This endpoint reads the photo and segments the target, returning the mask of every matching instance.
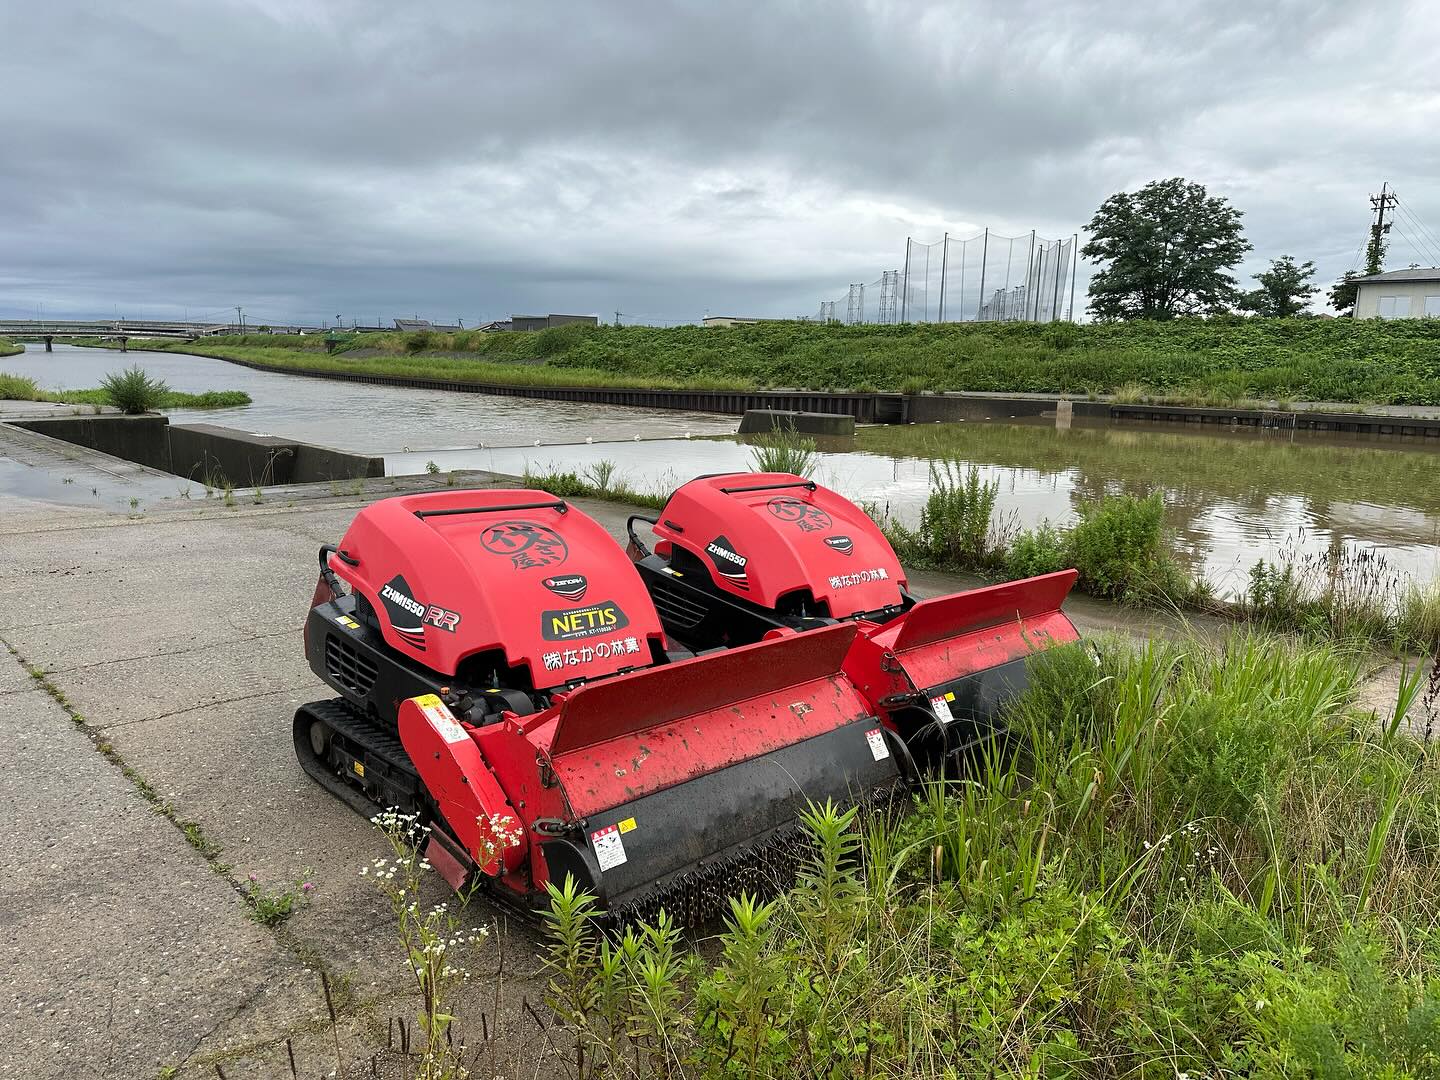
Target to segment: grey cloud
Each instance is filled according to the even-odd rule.
[[[0,16],[0,313],[196,310],[240,303],[273,320],[425,313],[472,318],[542,308],[690,318],[708,309],[792,315],[900,263],[906,233],[927,239],[974,224],[1063,236],[1081,228],[1106,194],[1160,176],[1187,175],[1237,202],[1256,248],[1246,274],[1280,253],[1316,259],[1327,278],[1348,267],[1366,226],[1366,194],[1390,178],[1419,219],[1440,233],[1440,84],[1428,61],[1440,47],[1440,16],[1424,3],[1362,7],[1351,2],[1053,2],[720,4],[639,2],[621,5],[436,3],[404,6],[376,1],[86,4],[19,2]],[[1395,265],[1416,257],[1396,234]]]

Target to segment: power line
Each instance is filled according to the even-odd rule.
[[[1421,259],[1429,260],[1432,265],[1440,265],[1433,250],[1422,241],[1415,239],[1398,220],[1394,223],[1398,233]]]
[[[1440,239],[1421,221],[1397,197],[1395,206],[1417,232],[1422,239],[1430,253],[1429,257],[1434,261],[1436,265],[1440,265],[1440,259],[1436,259],[1435,252],[1440,250]]]

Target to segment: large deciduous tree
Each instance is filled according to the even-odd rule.
[[[1100,320],[1131,319],[1166,319],[1185,314],[1204,314],[1225,311],[1238,297],[1235,277],[1228,273],[1251,247],[1244,237],[1240,220],[1243,214],[1222,198],[1209,196],[1204,186],[1178,178],[1150,182],[1137,192],[1116,193],[1103,202],[1087,228],[1091,238],[1081,253],[1102,266],[1089,285],[1089,310]]]
[[[1259,287],[1244,294],[1240,302],[1241,308],[1264,317],[1293,317],[1306,311],[1310,298],[1321,290],[1314,282],[1315,266],[1311,260],[1298,265],[1292,256],[1287,255],[1272,261],[1269,269],[1253,276]]]

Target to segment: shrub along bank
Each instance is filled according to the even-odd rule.
[[[1164,502],[1159,491],[1144,497],[1117,495],[1079,503],[1078,522],[1066,529],[1044,523],[1033,529],[1014,529],[995,515],[999,481],[983,482],[978,468],[943,459],[930,465],[930,494],[915,530],[887,516],[877,506],[867,506],[905,563],[980,574],[999,580],[1013,580],[1073,567],[1079,572],[1077,587],[1086,593],[1130,604],[1194,609],[1259,621],[1270,628],[1422,654],[1440,650],[1440,583],[1423,584],[1391,571],[1374,552],[1344,550],[1310,555],[1289,554],[1272,564],[1262,560],[1252,568],[1247,595],[1233,603],[1219,600],[1207,582],[1191,575],[1172,554],[1166,531]]]
[[[0,357],[20,354],[25,351],[25,347],[21,345],[4,338],[0,338]]]
[[[1080,394],[1149,393],[1224,403],[1248,398],[1440,405],[1440,320],[1271,319],[1223,317],[1111,324],[909,324],[890,326],[843,326],[778,321],[731,328],[555,327],[535,333],[348,334],[328,357],[321,336],[261,335],[208,339],[200,343],[147,343],[144,347],[250,360],[278,367],[306,367],[524,384],[713,388],[796,387],[845,390],[1041,392]]]
[[[1440,1074],[1440,908],[1440,754],[1431,742],[1356,706],[1357,670],[1346,650],[1243,633],[1225,641],[1063,647],[1031,659],[1032,687],[1007,713],[1008,740],[988,744],[970,778],[928,788],[904,813],[862,819],[816,807],[806,823],[817,844],[795,887],[773,901],[738,896],[714,948],[693,955],[664,918],[609,939],[597,932],[589,899],[566,888],[551,896],[548,1005],[577,1043],[567,1075],[842,1077],[1429,1077]],[[1407,679],[1396,716],[1424,689]]]

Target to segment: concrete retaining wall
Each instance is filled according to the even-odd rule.
[[[18,426],[37,431],[52,437],[163,471],[172,472],[166,430],[169,420],[162,415],[97,415],[13,421]]]
[[[806,434],[833,436],[849,436],[855,433],[855,417],[849,414],[821,413],[766,409],[750,409],[745,412],[738,429],[738,433],[767,433],[779,430],[788,430]]]
[[[140,416],[99,416],[15,421],[19,426],[104,453],[215,486],[251,487],[384,476],[384,457],[355,454],[283,438],[253,434],[216,425],[204,424],[170,425],[163,415],[148,414]]]

